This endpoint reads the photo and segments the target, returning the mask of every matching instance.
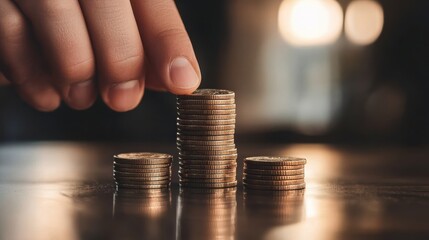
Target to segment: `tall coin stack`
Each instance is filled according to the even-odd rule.
[[[244,160],[243,180],[243,184],[247,189],[270,190],[291,190],[304,189],[305,187],[304,172],[304,167],[306,163],[306,159],[302,158],[288,157],[280,157],[260,156],[258,157],[249,157]]]
[[[236,178],[237,156],[237,151],[234,140],[236,112],[235,97],[234,92],[226,90],[206,89],[200,89],[189,95],[182,95],[177,97],[177,107],[178,111],[177,126],[177,146],[179,150],[179,182],[182,187],[207,188],[218,188],[235,187],[237,184]]]
[[[144,189],[167,188],[169,187],[171,179],[171,165],[173,157],[169,154],[145,152],[138,153],[123,153],[114,156],[113,171],[113,175],[117,189],[125,188],[136,189]]]

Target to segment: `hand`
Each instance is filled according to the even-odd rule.
[[[201,77],[199,67],[190,41],[173,0],[0,0],[0,85],[11,82],[24,100],[37,109],[43,111],[52,111],[59,106],[61,99],[74,109],[85,109],[91,106],[99,93],[104,102],[112,109],[118,111],[126,111],[135,108],[141,100],[145,88],[168,91],[174,94],[185,94],[193,92],[199,85]]]

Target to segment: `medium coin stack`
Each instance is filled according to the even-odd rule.
[[[206,89],[200,89],[189,95],[182,95],[177,97],[177,107],[178,111],[177,126],[177,146],[179,150],[179,184],[184,187],[205,188],[218,188],[235,187],[237,184],[236,178],[237,156],[237,151],[234,140],[236,112],[235,97],[234,92],[226,90]]]
[[[138,189],[144,189],[167,188],[169,187],[171,179],[171,166],[173,157],[168,154],[145,152],[138,153],[123,153],[114,156],[113,171],[113,175],[117,189],[123,188]]]
[[[304,167],[306,163],[306,159],[302,158],[288,157],[281,157],[259,156],[257,157],[249,157],[244,159],[243,182],[244,186],[249,189],[268,190],[292,190],[303,189],[305,188],[304,173]]]

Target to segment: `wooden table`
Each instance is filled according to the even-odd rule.
[[[293,145],[239,146],[240,157],[263,154],[301,156],[307,158],[306,173],[307,187],[305,191],[275,193],[248,192],[240,185],[235,192],[228,191],[221,194],[198,193],[188,190],[180,190],[177,183],[177,161],[174,166],[172,188],[158,196],[123,193],[116,193],[112,181],[112,155],[119,152],[136,151],[158,151],[176,154],[174,146],[142,143],[138,144],[55,142],[0,144],[0,239],[14,240],[41,239],[254,239],[429,239],[429,147],[406,148],[396,147],[370,148],[337,147],[330,145]],[[239,176],[240,180],[242,165],[239,161]]]

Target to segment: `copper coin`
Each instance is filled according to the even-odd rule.
[[[167,184],[154,184],[150,185],[138,184],[133,184],[119,183],[116,185],[118,190],[122,188],[129,189],[154,189],[163,188],[167,188],[171,185],[169,183]]]
[[[248,169],[268,170],[291,170],[304,169],[305,165],[286,165],[282,166],[276,165],[253,165],[246,163],[244,163],[244,167]]]
[[[113,176],[116,177],[138,177],[163,177],[172,175],[170,170],[162,172],[161,172],[138,173],[115,171],[113,172]]]
[[[138,152],[136,153],[123,153],[116,155],[114,155],[114,161],[119,163],[134,164],[145,164],[149,165],[154,164],[164,164],[171,163],[173,158],[171,155],[167,154],[160,153],[144,152]]]
[[[178,98],[177,100],[177,104],[180,105],[218,105],[233,104],[235,103],[235,99],[233,98],[221,100],[203,99],[196,100],[190,99],[182,99]]]
[[[244,178],[251,179],[268,180],[291,180],[300,179],[304,179],[304,174],[293,175],[281,176],[260,175],[259,175],[243,173],[243,180]]]
[[[293,175],[297,175],[304,174],[304,169],[290,170],[267,170],[249,169],[244,169],[244,173],[248,174],[265,175],[284,176]]]
[[[179,116],[184,115],[227,115],[236,114],[236,109],[216,109],[212,110],[202,109],[187,109],[179,108],[181,109],[177,109]]]
[[[177,124],[178,128],[182,129],[180,130],[193,131],[220,131],[229,130],[233,130],[235,129],[235,125],[234,124],[226,125],[185,125]]]
[[[113,163],[114,167],[125,168],[131,168],[148,169],[165,168],[167,168],[171,166],[171,163],[161,164],[137,164],[121,163],[114,161]]]
[[[187,164],[179,163],[179,166],[183,169],[195,169],[208,170],[212,170],[231,169],[236,169],[237,165],[237,163],[227,164],[214,164],[210,165],[206,164],[205,165]]]
[[[178,126],[177,130],[181,135],[185,135],[204,136],[211,136],[228,135],[232,135],[236,132],[235,131],[234,129],[228,130],[186,130],[179,127]]]
[[[193,141],[217,141],[230,140],[234,140],[234,134],[226,135],[211,136],[203,135],[196,136],[194,135],[189,135],[178,133],[177,134],[177,138],[182,141],[192,140]]]
[[[229,174],[236,173],[236,169],[235,168],[229,169],[199,169],[179,168],[179,173],[188,174],[205,174],[210,175],[225,174]]]
[[[186,154],[179,152],[179,160],[236,160],[237,158],[237,154],[235,153],[236,154],[217,155],[206,155],[190,154]]]
[[[236,149],[222,150],[194,150],[184,151],[180,151],[180,155],[218,155],[228,155],[237,154],[237,149],[235,148]]]
[[[289,157],[269,156],[258,156],[254,157],[248,157],[244,159],[244,162],[250,165],[250,164],[259,165],[264,165],[283,166],[298,165],[302,165],[306,164],[306,159],[304,158]]]
[[[235,119],[221,120],[189,120],[177,118],[177,124],[180,125],[201,125],[205,126],[210,125],[229,125],[237,123]]]
[[[180,103],[177,104],[177,109],[185,109],[204,110],[219,110],[234,109],[236,108],[236,104],[226,104],[222,105],[216,104],[208,104],[192,105]]]
[[[179,95],[176,97],[180,100],[185,99],[199,100],[200,99],[208,100],[207,99],[219,100],[224,99],[232,99],[235,97],[235,93],[232,91],[220,89],[197,89],[197,90],[192,93],[193,94],[185,95]]]
[[[131,168],[123,167],[119,166],[121,165],[114,165],[113,168],[114,172],[115,171],[126,173],[134,173],[138,174],[153,173],[162,173],[169,172],[171,168],[170,167],[170,166],[162,168],[137,168],[129,167]]]
[[[235,181],[236,177],[236,173],[234,172],[229,173],[225,174],[207,174],[189,173],[184,173],[180,172],[179,175],[179,176],[182,180],[183,178],[190,179],[229,179],[233,178]]]
[[[227,178],[181,178],[179,181],[179,183],[223,183],[232,182],[236,180],[235,177],[231,177]]]
[[[180,183],[180,186],[183,187],[187,187],[204,188],[222,188],[233,187],[237,186],[237,181],[231,181],[233,182],[215,183],[193,183],[195,182]]]
[[[284,190],[293,190],[304,189],[306,185],[305,183],[301,183],[303,184],[291,185],[278,186],[270,185],[260,185],[242,184],[247,188],[251,189],[268,190],[275,190],[279,191]]]
[[[167,184],[171,181],[169,178],[161,180],[151,180],[128,178],[122,178],[118,179],[114,179],[116,183],[121,184],[137,184],[150,185]]]
[[[190,146],[188,145],[195,146],[218,146],[231,145],[235,143],[234,139],[225,140],[219,141],[204,141],[186,140],[182,140],[178,138],[177,141],[177,145],[180,146]]]
[[[288,180],[263,180],[253,179],[243,178],[243,183],[250,185],[266,185],[270,186],[271,185],[278,186],[291,185],[295,185],[305,183],[304,179]]]
[[[201,115],[191,114],[187,114],[181,113],[183,114],[177,114],[180,116],[177,118],[185,120],[235,120],[236,116],[236,114],[232,114],[214,115]]]
[[[181,160],[179,161],[179,165],[216,165],[221,164],[219,165],[230,164],[235,164],[238,162],[234,159],[232,160]]]
[[[219,145],[215,146],[211,145],[207,146],[195,145],[178,145],[178,149],[184,151],[224,151],[229,150],[236,149],[236,148],[235,144],[232,144],[228,145]]]

